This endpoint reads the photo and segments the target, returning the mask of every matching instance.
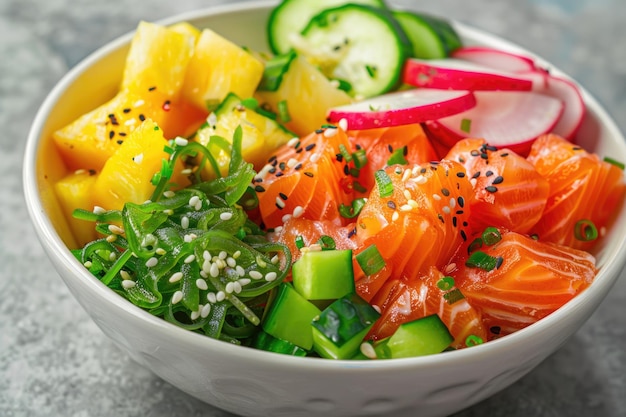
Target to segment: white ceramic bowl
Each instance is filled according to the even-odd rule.
[[[68,73],[51,92],[38,112],[28,139],[24,168],[25,196],[29,211],[42,244],[66,285],[99,327],[118,346],[135,360],[178,388],[206,402],[234,413],[252,416],[283,416],[414,415],[427,416],[448,415],[489,397],[521,378],[562,345],[578,330],[602,301],[618,277],[626,261],[626,209],[622,210],[598,254],[599,274],[590,288],[550,316],[531,326],[510,336],[465,350],[424,357],[386,361],[336,361],[286,356],[235,346],[180,329],[139,309],[104,286],[75,260],[61,238],[65,232],[55,217],[50,185],[58,174],[58,161],[51,143],[51,133],[114,94],[120,79],[126,50],[131,38],[130,33],[101,48]],[[263,33],[270,3],[247,3],[184,14],[164,23],[184,20],[201,27],[209,27],[240,44],[256,49],[266,49]],[[590,111],[581,133],[585,148],[626,161],[626,142],[614,123],[594,99],[583,89],[584,98]],[[485,44],[519,52],[526,52],[516,46],[477,30],[458,24],[457,29],[468,44]]]

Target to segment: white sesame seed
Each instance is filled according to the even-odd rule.
[[[204,250],[203,255],[202,253],[203,259],[208,260],[209,260],[213,257],[212,256],[208,250]]]
[[[217,258],[219,259],[216,259],[214,264],[218,265],[217,266],[220,270],[225,268],[226,267],[226,263],[223,259]]]
[[[438,201],[441,200],[441,196],[437,194],[433,194],[432,197],[433,199]]]
[[[317,152],[319,153],[315,153],[310,156],[309,159],[312,163],[317,163],[317,162],[321,157],[321,153]]]
[[[186,264],[193,263],[191,262],[195,261],[195,255],[191,254],[185,258],[183,262]]]
[[[202,200],[199,200],[194,206],[195,211],[200,211],[202,208],[203,203]]]
[[[168,281],[171,283],[175,283],[179,281],[183,278],[183,273],[179,271],[180,272],[175,272],[169,279]]]
[[[324,131],[324,137],[330,138],[331,137],[335,136],[337,133],[337,129],[335,128],[326,128]]]
[[[261,272],[255,270],[251,270],[249,273],[249,276],[253,279],[257,280],[263,278],[263,276]]]
[[[406,199],[411,199],[412,197],[412,196],[409,190],[405,189],[403,192],[404,195]]]
[[[397,221],[399,217],[399,213],[396,211],[394,211],[391,218],[393,222],[394,221]]]
[[[146,261],[145,266],[150,268],[156,266],[158,262],[158,259],[155,257],[151,257]]]
[[[193,173],[193,170],[190,168],[186,168],[182,170],[179,172],[183,175],[189,175]]]
[[[226,263],[229,267],[234,268],[236,267],[237,263],[235,259],[231,257],[229,257],[226,259]]]
[[[285,207],[285,203],[280,197],[276,197],[276,205],[281,209]]]
[[[225,251],[220,251],[219,255],[218,253],[218,258],[222,260],[224,260],[228,257],[228,253]]]
[[[181,146],[185,146],[188,144],[188,140],[185,138],[178,136],[180,137],[176,137],[174,141],[176,145]]]
[[[120,276],[121,276],[123,280],[131,280],[132,278],[128,272],[124,270],[120,270]]]
[[[348,129],[348,123],[347,119],[343,118],[337,123],[342,130],[347,131]]]
[[[239,265],[238,264],[235,268],[236,273],[237,271],[238,276],[243,277],[245,274],[245,269]]]
[[[277,273],[272,271],[273,272],[268,272],[265,276],[265,280],[269,282],[276,280],[277,276]]]
[[[380,314],[381,313],[381,309],[378,305],[372,304],[371,306],[374,310]]]
[[[214,127],[216,125],[217,121],[217,115],[213,112],[209,114],[209,115],[207,118],[207,123],[212,127]]]
[[[119,235],[124,234],[124,229],[116,225],[115,225],[112,224],[108,226],[108,230],[112,233],[117,234]]]
[[[197,320],[200,316],[200,312],[198,311],[193,311],[190,316],[191,320]]]
[[[143,160],[144,155],[142,154],[144,153],[140,153],[132,158],[133,161],[137,164],[141,164]]]
[[[233,287],[233,291],[237,294],[241,293],[242,289],[242,286],[239,281],[234,281],[233,283],[232,281]]]
[[[225,292],[229,294],[233,293],[234,289],[234,283],[232,282],[228,282],[225,287]]]
[[[167,254],[167,251],[163,248],[160,247],[155,250],[155,252],[156,254],[161,256]]]
[[[219,276],[219,268],[217,264],[218,263],[213,263],[210,268],[209,272],[210,276],[214,278]]]
[[[204,270],[200,270],[199,273],[200,276],[206,279],[208,279],[208,274]]]
[[[170,198],[175,196],[175,192],[170,190],[163,192],[163,196],[167,198]]]
[[[256,174],[255,179],[260,180],[266,179],[265,178],[269,172],[273,167],[271,164],[265,164],[262,169]]]
[[[409,178],[411,175],[411,171],[410,169],[406,169],[403,174],[402,178],[402,182],[406,182]]]
[[[210,313],[211,309],[211,305],[210,303],[202,306],[202,307],[200,310],[200,316],[203,318],[207,318]]]
[[[162,211],[164,212],[162,213],[164,213],[169,216],[169,215],[173,215],[174,211],[171,209],[166,209]]]
[[[301,140],[297,137],[293,137],[287,142],[287,146],[290,147],[295,147],[298,143]]]
[[[279,262],[279,258],[278,255],[274,255],[270,260],[270,261],[272,264],[276,264]]]
[[[377,355],[375,350],[373,346],[369,343],[367,342],[363,342],[360,346],[360,350],[363,355],[370,359],[377,359]]]
[[[413,210],[413,208],[412,206],[408,204],[404,204],[398,209],[401,211],[409,211]]]
[[[425,184],[427,182],[427,178],[426,177],[422,175],[419,175],[415,178],[414,182],[420,185]]]
[[[226,294],[222,291],[218,291],[216,295],[216,302],[220,302],[224,300],[226,298]]]
[[[204,259],[204,260],[202,264],[202,271],[209,273],[211,268],[212,264],[210,259]]]
[[[287,167],[292,168],[296,166],[299,162],[298,160],[294,158],[290,158],[287,162]]]
[[[210,301],[208,302],[213,303],[217,302],[216,295],[214,292],[209,292],[207,295],[207,301]]]
[[[93,211],[94,214],[102,214],[106,212],[106,211],[103,207],[99,206],[95,205],[97,206],[94,206]]]
[[[200,278],[196,280],[196,286],[201,290],[207,290],[208,288],[207,282],[204,279]]]
[[[137,122],[137,120],[133,118],[125,121],[124,124],[126,126],[134,126]]]
[[[238,259],[241,255],[241,251],[239,250],[238,250],[234,252],[232,256],[234,259]]]
[[[287,214],[283,215],[281,219],[283,223],[285,223],[290,220],[293,216],[290,214]]]
[[[419,207],[419,206],[416,200],[410,199],[407,202],[408,205],[415,209]]]
[[[189,226],[189,218],[187,216],[183,216],[181,219],[181,226],[183,229],[187,229]]]
[[[224,212],[220,214],[220,219],[224,221],[226,221],[230,220],[233,216],[234,215],[230,212]]]
[[[474,187],[475,187],[477,183],[477,179],[476,178],[472,178],[471,177],[470,182],[473,188]]]
[[[419,175],[421,168],[420,166],[414,166],[411,172],[413,177],[415,177]]]
[[[450,214],[451,212],[451,210],[449,206],[444,206],[442,209],[442,211],[446,214]]]
[[[185,234],[183,238],[184,242],[189,243],[193,240],[192,235],[190,234]]]
[[[142,99],[140,99],[136,101],[133,105],[135,107],[139,107],[145,104],[145,101]]]
[[[183,296],[183,295],[182,291],[176,291],[173,295],[171,300],[172,304],[176,304],[182,300]]]
[[[449,204],[450,208],[454,209],[456,205],[456,201],[455,198],[450,198]]]
[[[86,261],[82,264],[87,268],[90,268],[92,266],[92,262],[90,261]]]
[[[245,286],[251,283],[251,280],[247,278],[242,278],[238,280],[239,285],[244,286]]]
[[[112,243],[116,241],[118,236],[119,235],[113,234],[106,236],[106,241],[110,243]]]
[[[122,287],[125,289],[130,289],[136,286],[136,285],[135,281],[129,280],[123,280],[122,283]]]
[[[75,176],[76,175],[80,175],[83,174],[87,172],[85,169],[78,169],[74,171]]]
[[[454,262],[449,264],[445,267],[443,272],[447,274],[451,273],[452,272],[456,269],[456,262],[455,264]]]
[[[296,206],[294,209],[293,213],[293,217],[296,218],[297,218],[301,217],[304,212],[304,210],[302,206]]]
[[[191,197],[188,202],[189,206],[195,206],[200,199],[197,195],[195,195]]]
[[[283,229],[283,226],[278,226],[274,228],[274,232],[276,233],[280,233]]]

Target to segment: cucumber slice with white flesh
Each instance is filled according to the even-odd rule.
[[[313,17],[302,33],[302,38],[299,45],[294,45],[295,49],[320,68],[328,78],[346,80],[352,87],[351,94],[358,98],[372,97],[389,91],[400,84],[403,65],[412,52],[412,46],[406,35],[389,10],[356,4],[347,4],[336,8],[328,9]]]
[[[382,0],[354,0],[350,1],[342,0],[283,0],[280,4],[273,9],[269,17],[267,29],[268,41],[271,51],[276,54],[282,54],[288,52],[292,46],[290,39],[295,35],[300,34],[303,28],[307,25],[311,18],[323,10],[349,3],[356,3],[380,7],[385,7]]]
[[[393,15],[405,32],[412,44],[413,48],[412,56],[416,58],[427,59],[441,59],[449,56],[451,52],[457,49],[462,45],[462,41],[450,23],[446,20],[425,14],[408,11],[394,11]]]

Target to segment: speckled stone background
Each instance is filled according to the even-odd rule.
[[[229,414],[201,403],[162,381],[121,354],[102,334],[73,299],[45,256],[35,236],[23,204],[21,177],[21,161],[27,132],[38,107],[48,92],[67,70],[104,43],[133,29],[140,20],[157,20],[177,13],[227,2],[211,0],[144,1],[139,0],[1,0],[0,8],[0,175],[3,185],[0,189],[0,417],[43,416],[95,417],[100,416],[128,417],[225,416]],[[626,7],[624,0],[457,0],[413,1],[405,0],[392,3],[453,18],[506,37],[538,53],[580,81],[614,116],[622,130],[626,131]],[[529,416],[610,417],[626,416],[626,277],[623,273],[621,279],[601,307],[569,343],[520,381],[492,398],[460,413],[455,417],[488,416],[525,417]]]

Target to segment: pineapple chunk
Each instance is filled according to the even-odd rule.
[[[138,26],[134,36],[126,59],[121,86],[121,90],[129,90],[141,93],[157,90],[172,100],[177,99],[183,85],[188,64],[193,54],[195,39],[191,36],[163,26],[142,21]]]
[[[169,29],[178,33],[191,37],[194,45],[197,41],[200,36],[201,31],[193,25],[187,22],[179,22],[169,26]]]
[[[332,82],[325,77],[323,73],[301,56],[297,56],[291,63],[289,68],[283,76],[281,84],[277,91],[258,91],[255,96],[260,102],[268,106],[275,112],[279,113],[279,103],[283,102],[287,104],[288,111],[291,120],[285,123],[286,127],[300,136],[304,136],[319,128],[322,124],[326,123],[327,112],[330,108],[351,103],[351,99],[349,95],[335,86]]]
[[[214,145],[210,145],[210,137],[214,135],[220,136],[232,143],[233,133],[239,124],[242,129],[242,154],[244,159],[254,165],[258,171],[265,163],[267,159],[274,150],[294,137],[293,133],[286,130],[275,121],[241,105],[240,99],[235,94],[229,94],[225,100],[215,112],[216,120],[214,125],[208,124],[197,132],[196,140],[207,147],[216,158],[222,175],[227,174],[230,157],[229,153]],[[215,175],[208,163],[206,169],[209,177]]]
[[[85,244],[97,238],[93,223],[83,221],[74,218],[72,214],[75,209],[79,208],[87,210],[93,210],[93,198],[92,189],[95,183],[97,176],[95,171],[79,170],[65,176],[55,183],[55,191],[63,212],[65,218],[69,225],[76,242],[81,247]]]
[[[250,53],[242,48],[209,29],[204,29],[196,43],[194,54],[189,64],[183,89],[183,95],[197,106],[210,109],[214,108],[231,92],[241,97],[251,97],[263,76],[264,64]]]
[[[125,202],[142,203],[149,199],[154,189],[151,179],[155,173],[160,171],[163,159],[169,159],[169,154],[163,150],[167,143],[164,137],[163,132],[154,121],[148,119],[133,131],[120,147],[106,162],[93,187],[94,204],[109,210],[114,209],[122,209]],[[174,171],[172,181],[180,187],[188,185],[189,181],[180,173],[182,166],[178,166]]]

